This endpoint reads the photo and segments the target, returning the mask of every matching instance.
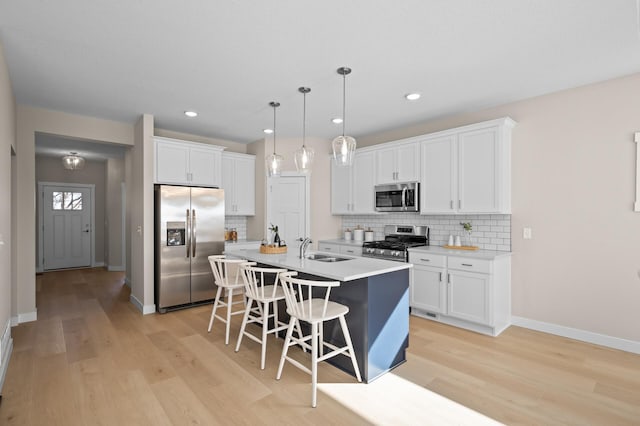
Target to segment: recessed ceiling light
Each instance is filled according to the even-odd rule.
[[[343,119],[341,118],[333,118],[332,121],[334,124],[341,124],[343,121]]]
[[[273,129],[272,129],[266,128],[268,129],[263,129],[263,132],[266,134],[271,134],[273,133]]]
[[[198,113],[194,111],[185,111],[184,114],[188,117],[193,118],[198,116]]]
[[[411,93],[404,96],[407,100],[411,100],[411,101],[419,99],[422,96],[418,93]]]

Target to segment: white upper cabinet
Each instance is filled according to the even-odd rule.
[[[375,152],[371,151],[358,151],[357,150],[352,167],[336,166],[334,161],[331,161],[331,212],[335,215],[358,214],[375,214],[374,203]]]
[[[455,135],[451,135],[442,137],[430,138],[422,143],[421,152],[422,172],[420,192],[421,190],[421,213],[450,213],[454,211],[454,205],[453,201],[456,196],[455,180],[456,170],[456,150],[456,139]]]
[[[155,183],[208,186],[221,186],[221,159],[224,148],[211,145],[160,137],[154,137],[155,151]]]
[[[428,135],[421,139],[421,213],[426,214],[453,213],[511,213],[511,130],[516,123],[509,118],[503,118]]]
[[[390,145],[386,144],[384,147],[375,149],[376,157],[376,184],[417,181],[419,180],[420,170],[419,144],[414,141],[405,143],[397,142]]]
[[[228,216],[251,216],[255,215],[255,155],[224,152],[222,154],[222,187],[225,191],[225,214]]]

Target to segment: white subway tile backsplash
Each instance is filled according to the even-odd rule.
[[[431,245],[445,245],[450,234],[459,235],[464,243],[465,235],[460,222],[471,222],[473,227],[471,243],[483,249],[506,251],[511,251],[511,215],[421,215],[417,213],[392,213],[383,215],[342,216],[342,229],[352,229],[358,226],[365,228],[371,228],[374,232],[374,239],[379,240],[384,238],[384,225],[402,224],[421,226],[429,226],[430,230]],[[246,234],[246,217],[244,221],[244,228]],[[239,236],[240,231],[238,226]]]
[[[247,235],[246,216],[225,216],[225,228],[230,230],[231,228],[235,228],[238,234],[238,239],[247,239]]]

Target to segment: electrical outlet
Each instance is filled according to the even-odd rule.
[[[526,239],[532,239],[532,229],[528,227],[524,227],[523,230],[523,238]]]

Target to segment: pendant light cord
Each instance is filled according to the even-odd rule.
[[[274,143],[274,149],[273,154],[276,155],[276,107],[277,109],[276,105],[273,105],[274,117],[273,135],[274,135],[273,141]]]
[[[345,135],[345,131],[346,113],[346,74],[343,74],[343,118],[342,116],[343,122],[342,121],[343,126],[343,130],[342,134],[343,138]]]
[[[306,132],[306,91],[304,91],[303,94],[303,144],[303,148],[305,148]]]

